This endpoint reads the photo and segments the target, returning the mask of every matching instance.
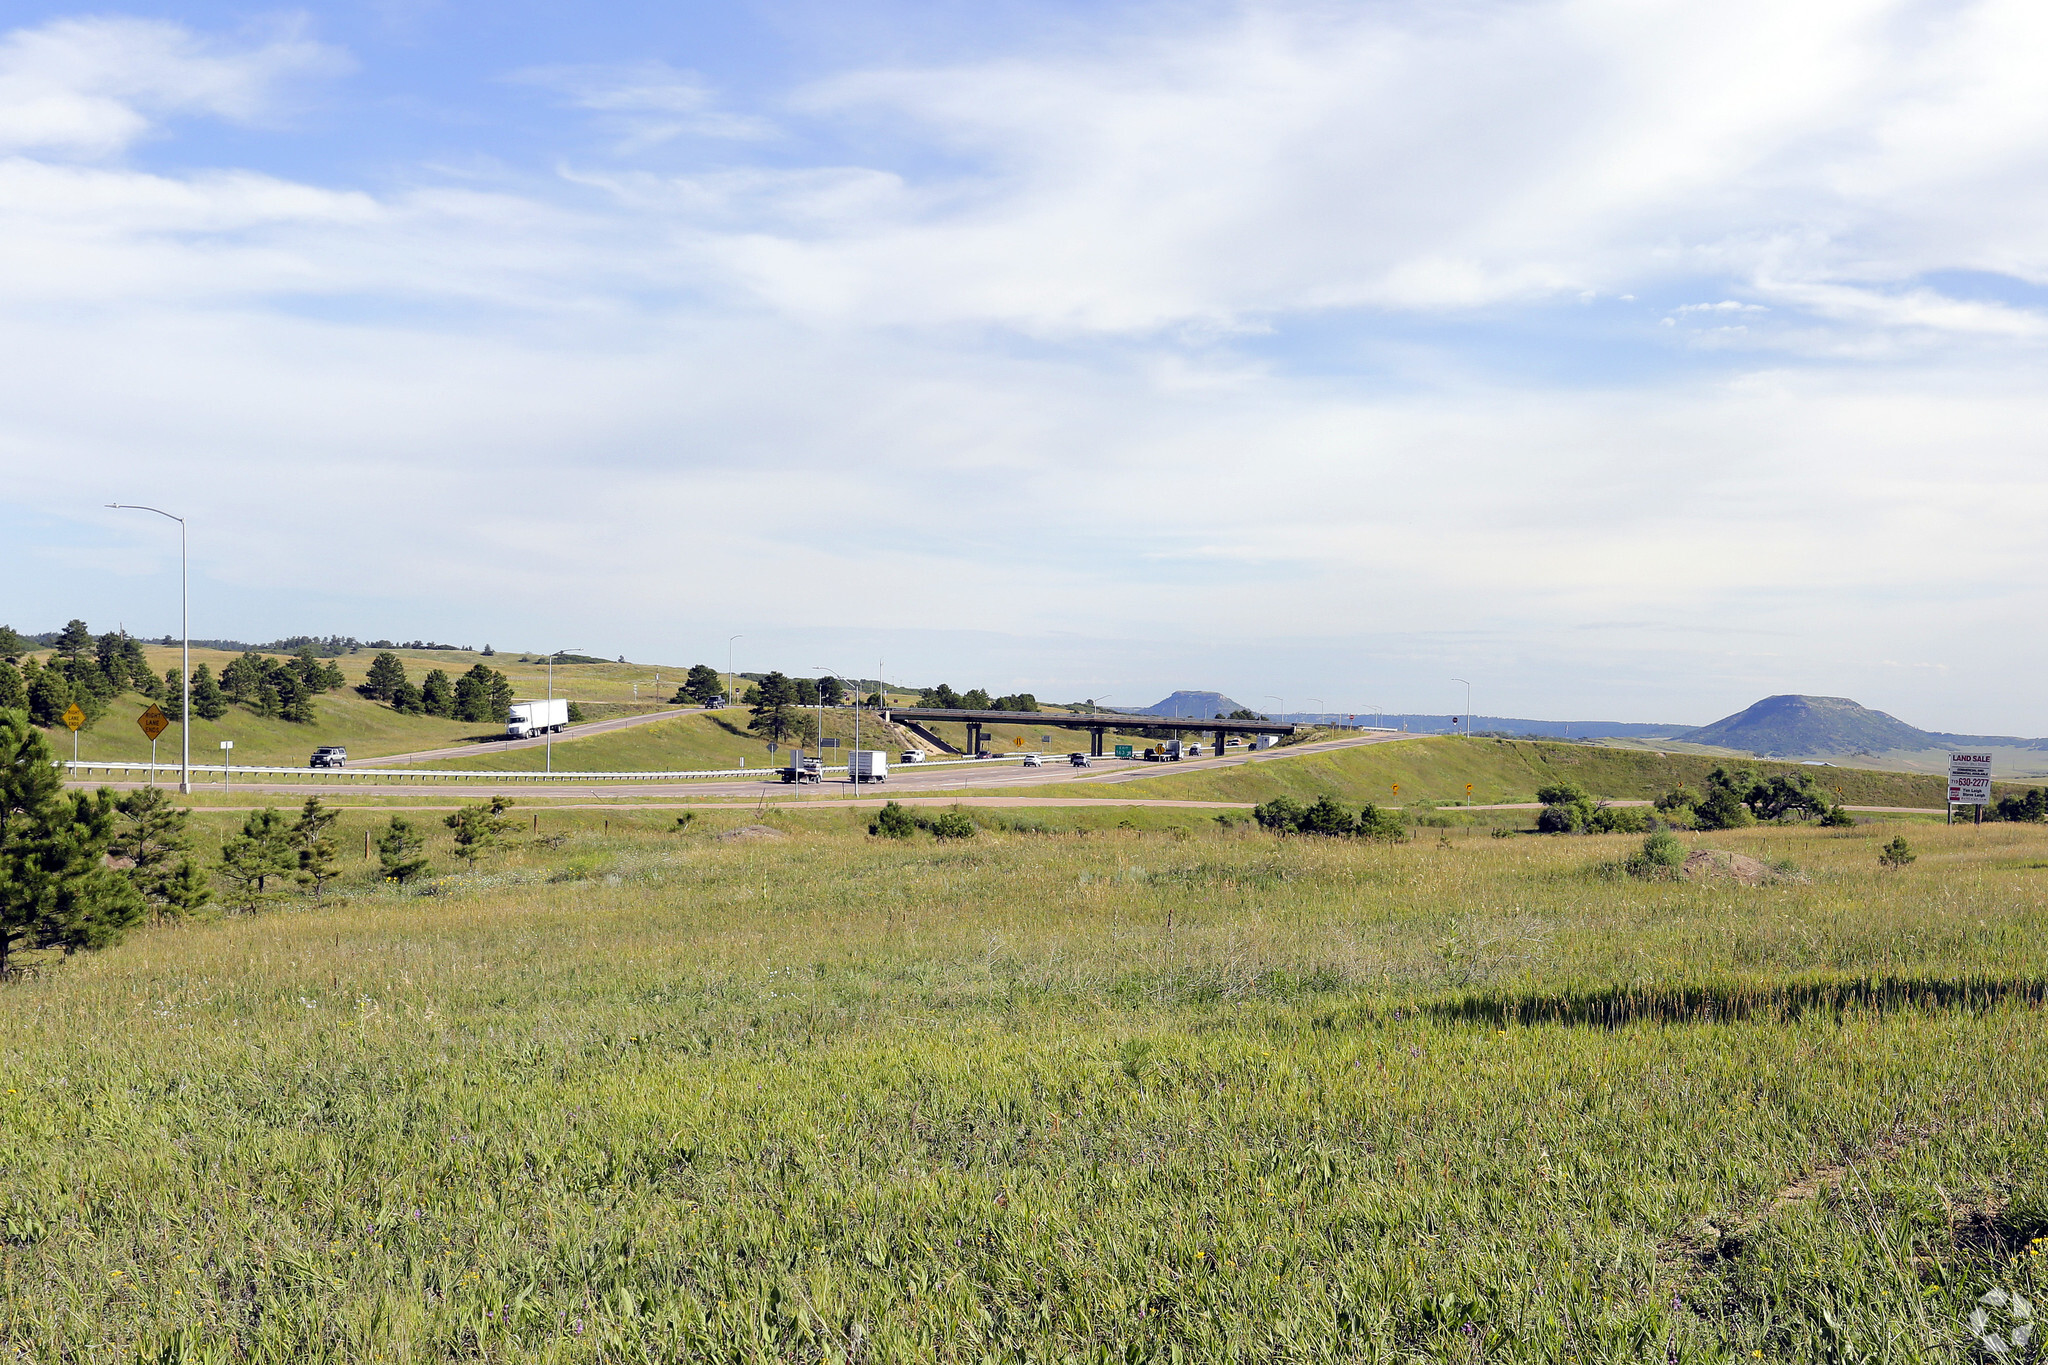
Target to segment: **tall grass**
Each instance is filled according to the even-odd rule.
[[[6,988],[0,1154],[0,1337],[28,1360],[1329,1359],[1970,1359],[1969,1306],[1994,1285],[2034,1294],[2044,1220],[2041,830],[1916,831],[1922,861],[1900,876],[1879,872],[1873,830],[1716,835],[1718,845],[1799,863],[1809,879],[1761,886],[1618,882],[1599,873],[1627,838],[1469,839],[1382,846],[1214,832],[983,833],[962,843],[868,841],[846,813],[777,816],[789,840],[722,843],[723,812],[680,834],[580,832],[421,888],[357,884],[336,903],[151,933]]]

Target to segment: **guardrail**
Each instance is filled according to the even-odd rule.
[[[506,783],[595,782],[661,782],[701,779],[758,777],[766,781],[779,780],[782,767],[700,770],[628,771],[620,772],[574,771],[534,772],[510,770],[393,768],[321,768],[192,764],[194,781],[229,782],[238,777],[264,783],[285,775],[297,781],[366,779],[415,783],[492,781]],[[151,764],[146,761],[62,760],[55,763],[74,780],[88,780],[96,773],[108,780],[136,781],[136,774],[156,774],[155,780],[176,779],[182,768],[176,763]],[[1021,761],[1023,754],[1004,754],[982,759],[963,758],[891,765],[897,770],[922,770],[945,766],[981,766],[1000,761]],[[820,771],[846,773],[848,765],[828,765]]]

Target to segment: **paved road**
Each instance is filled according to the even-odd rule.
[[[515,750],[543,747],[548,741],[547,736],[532,739],[483,741],[423,751],[349,760],[344,766],[348,768],[377,768],[392,765],[447,759],[460,759]],[[673,708],[642,715],[619,717],[569,726],[552,738],[557,743],[612,732],[682,715],[701,714],[697,708]]]

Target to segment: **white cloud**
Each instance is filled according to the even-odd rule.
[[[775,136],[775,126],[766,119],[717,107],[713,91],[696,73],[681,71],[657,61],[618,66],[592,65],[532,67],[513,73],[512,80],[554,90],[565,96],[570,107],[592,112],[615,139],[614,154],[628,156],[682,137],[757,141]]]
[[[155,119],[193,113],[249,123],[271,114],[277,106],[277,87],[286,80],[338,69],[343,63],[337,51],[287,31],[251,45],[237,46],[200,38],[184,28],[167,22],[115,17],[58,20],[38,28],[16,30],[0,40],[0,149],[97,158],[121,152],[150,131]]]

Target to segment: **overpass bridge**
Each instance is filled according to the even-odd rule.
[[[1165,731],[1176,737],[1183,730],[1212,733],[1217,753],[1223,752],[1226,735],[1293,735],[1300,727],[1291,723],[1135,715],[1120,713],[1070,713],[1046,711],[1033,712],[914,707],[884,707],[883,719],[917,722],[948,721],[965,723],[968,730],[968,754],[979,753],[983,727],[998,724],[1038,724],[1091,730],[1091,755],[1100,757],[1104,752],[1104,736],[1109,731]]]

